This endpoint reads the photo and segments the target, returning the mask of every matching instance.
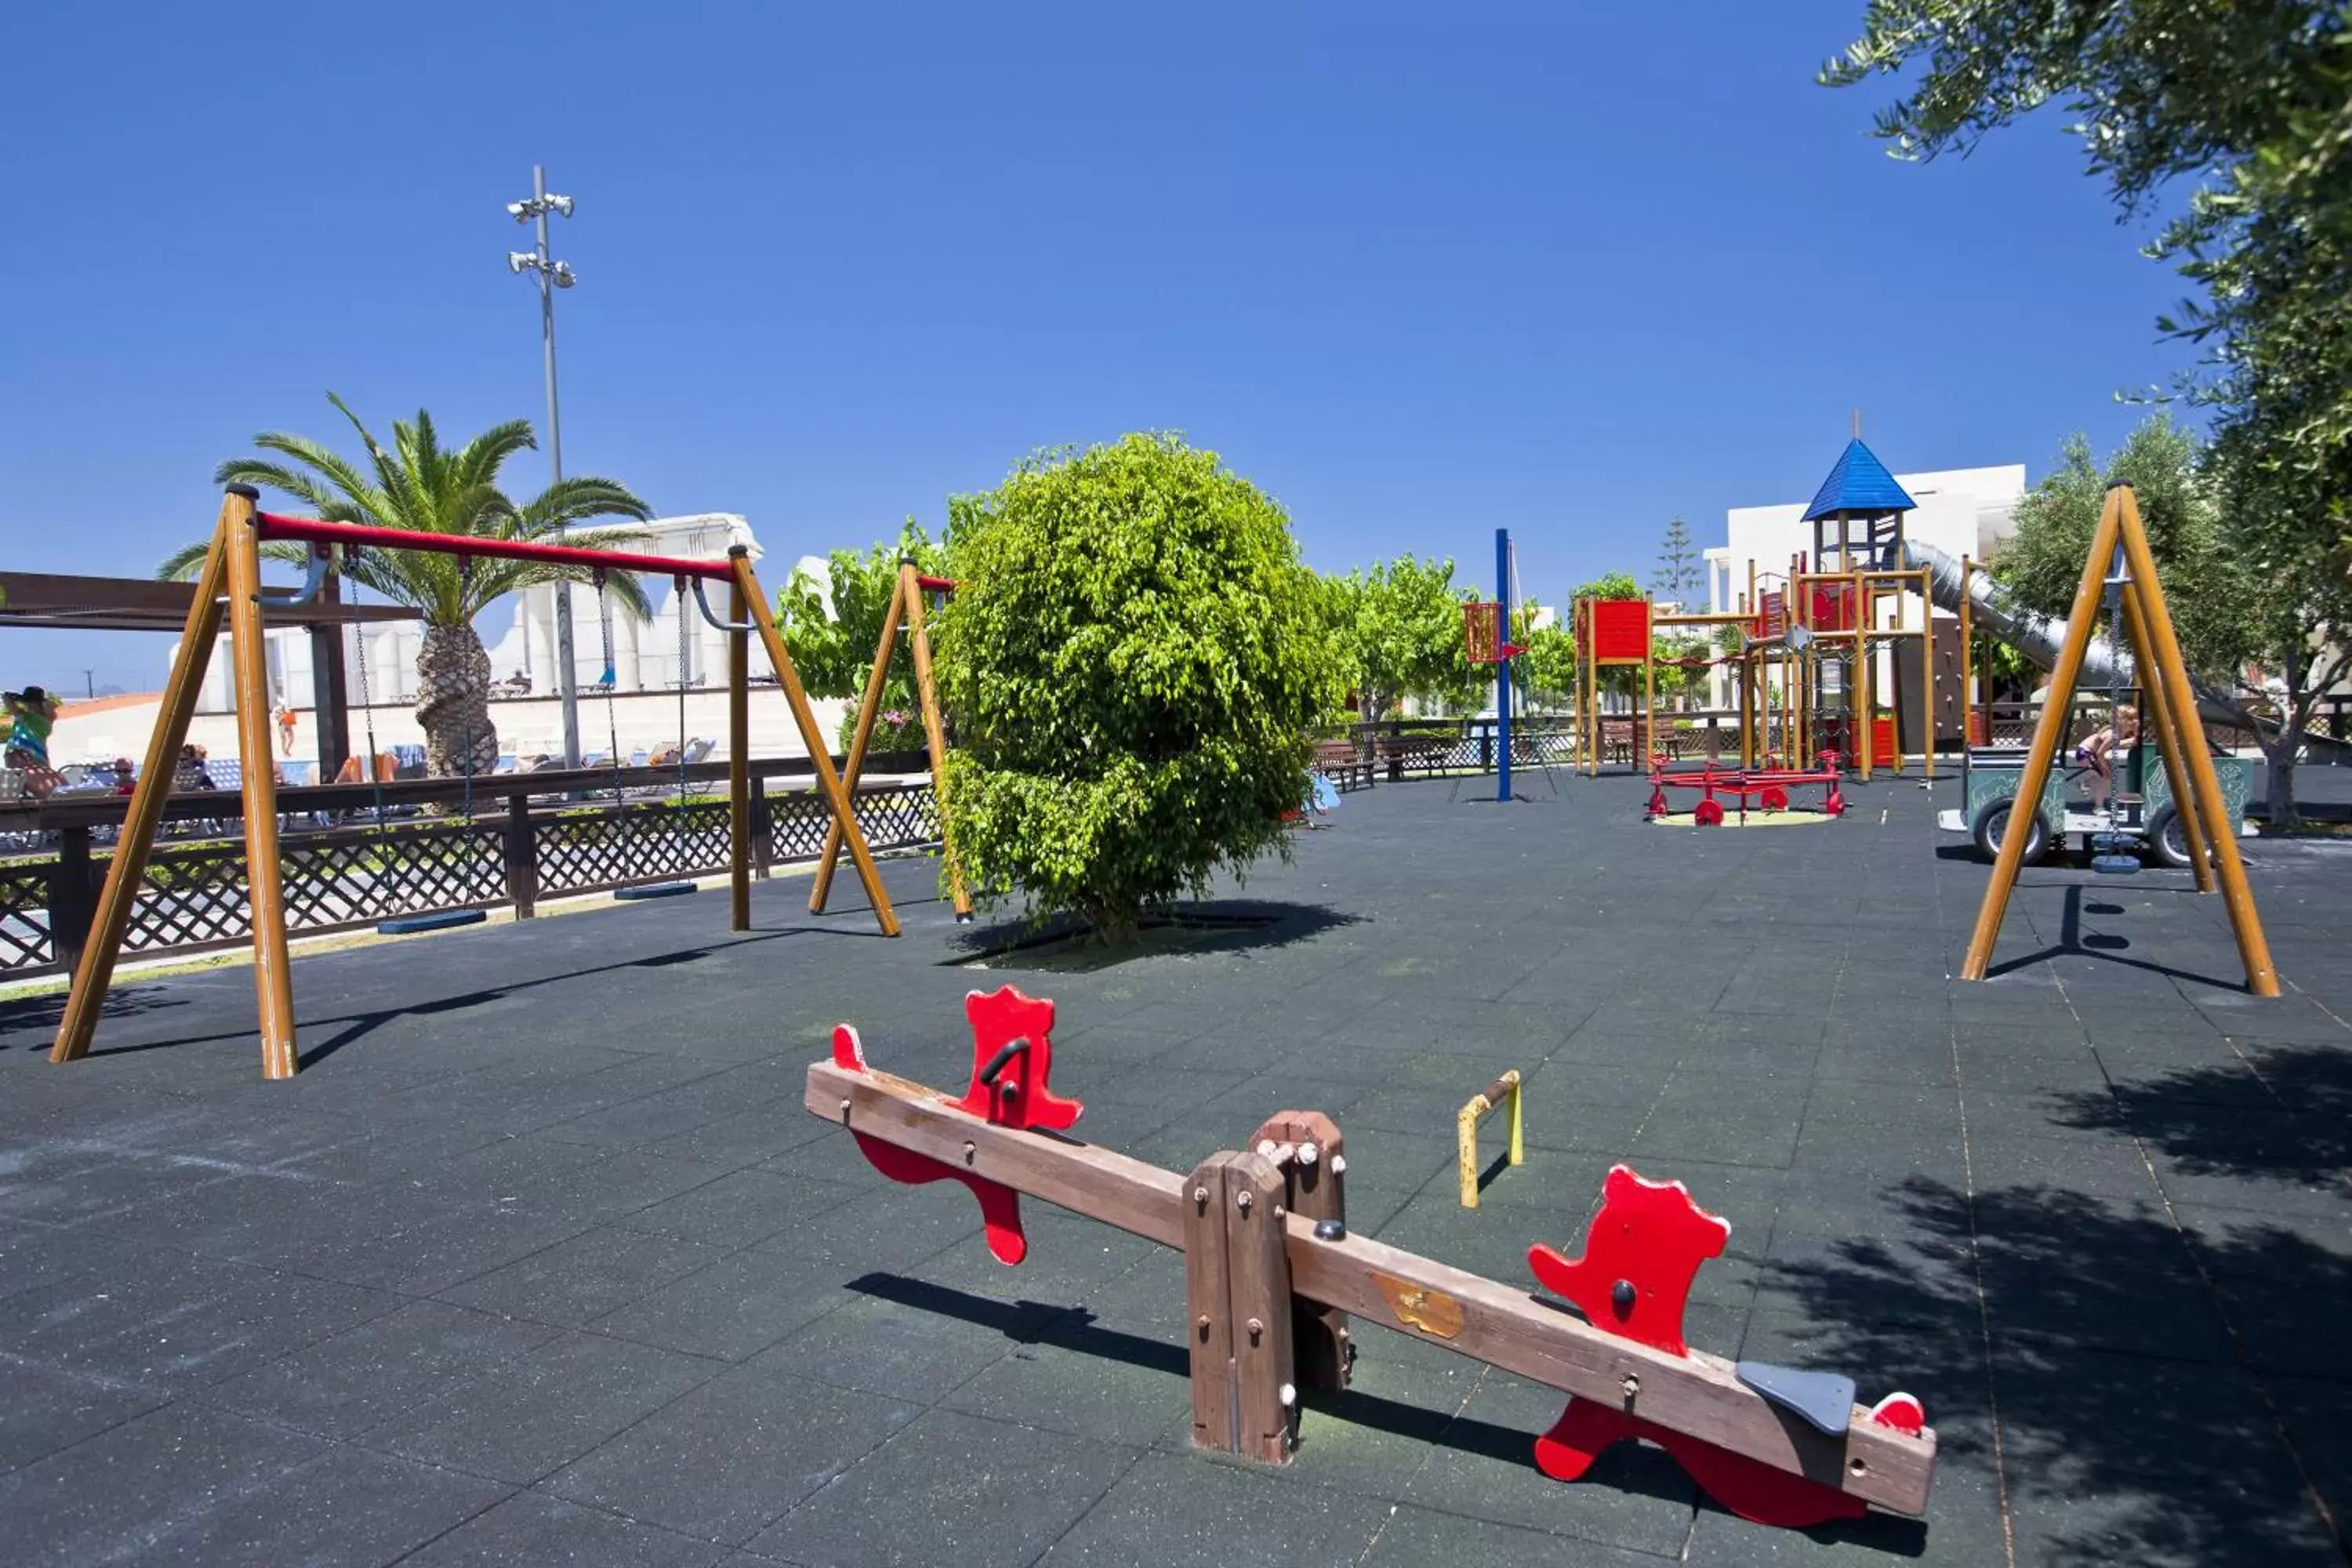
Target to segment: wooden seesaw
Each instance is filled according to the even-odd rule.
[[[1067,1137],[1083,1106],[1051,1090],[1053,1004],[1008,987],[965,999],[975,1044],[972,1080],[961,1099],[870,1068],[855,1028],[835,1027],[832,1056],[807,1069],[805,1108],[847,1128],[875,1167],[898,1182],[959,1181],[979,1200],[989,1249],[1008,1265],[1026,1256],[1019,1198],[1024,1194],[1184,1252],[1195,1446],[1286,1464],[1299,1435],[1299,1390],[1344,1388],[1353,1357],[1348,1317],[1360,1316],[1566,1393],[1562,1417],[1535,1442],[1535,1462],[1548,1476],[1574,1480],[1614,1441],[1646,1438],[1666,1450],[1726,1510],[1761,1523],[1795,1528],[1862,1516],[1870,1505],[1914,1516],[1925,1511],[1937,1447],[1918,1401],[1899,1393],[1861,1408],[1849,1377],[1717,1358],[1684,1343],[1684,1310],[1700,1263],[1724,1251],[1729,1225],[1699,1208],[1681,1183],[1647,1181],[1622,1165],[1612,1170],[1580,1258],[1538,1244],[1528,1253],[1536,1280],[1573,1308],[1348,1232],[1344,1218],[1345,1158],[1338,1128],[1318,1112],[1283,1112],[1263,1125],[1247,1151],[1217,1152],[1185,1175]]]

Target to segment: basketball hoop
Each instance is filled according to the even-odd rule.
[[[1499,602],[1466,602],[1463,605],[1465,647],[1466,659],[1474,665],[1494,665],[1526,651],[1510,644],[1501,635],[1503,606]]]

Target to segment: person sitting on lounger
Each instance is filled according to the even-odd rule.
[[[5,764],[24,773],[26,793],[37,799],[45,799],[63,782],[49,762],[48,739],[61,703],[58,699],[37,685],[29,685],[20,691],[0,693],[8,724],[5,750]]]

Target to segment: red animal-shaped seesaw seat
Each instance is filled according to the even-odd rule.
[[[1621,1164],[1611,1170],[1581,1255],[1572,1259],[1542,1243],[1530,1247],[1529,1265],[1540,1285],[1574,1305],[1595,1327],[1676,1356],[1688,1356],[1683,1318],[1699,1265],[1723,1253],[1731,1231],[1727,1222],[1701,1209],[1680,1182],[1651,1182]],[[1580,1479],[1607,1447],[1628,1438],[1646,1439],[1666,1449],[1722,1507],[1759,1523],[1800,1528],[1836,1519],[1862,1517],[1867,1509],[1862,1500],[1701,1439],[1660,1426],[1622,1410],[1572,1396],[1558,1423],[1536,1442],[1536,1463],[1546,1474],[1565,1481]],[[1920,1403],[1907,1394],[1893,1394],[1870,1411],[1870,1419],[1916,1434],[1925,1424]]]

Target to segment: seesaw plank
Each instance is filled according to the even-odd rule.
[[[1102,1148],[1044,1132],[999,1127],[947,1106],[933,1091],[876,1072],[858,1073],[817,1061],[809,1067],[804,1106],[814,1115],[935,1159],[1170,1247],[1181,1249],[1183,1243],[1182,1199],[1182,1175]]]
[[[1313,1223],[1295,1215],[1286,1222],[1292,1287],[1297,1294],[1425,1340],[1528,1379],[1724,1447],[1893,1510],[1916,1515],[1924,1512],[1937,1450],[1932,1428],[1916,1436],[1872,1423],[1859,1408],[1845,1439],[1832,1438],[1787,1416],[1738,1380],[1731,1363],[1698,1351],[1681,1358],[1594,1329],[1572,1313],[1540,1303],[1528,1292],[1360,1236],[1328,1242],[1315,1237]]]

